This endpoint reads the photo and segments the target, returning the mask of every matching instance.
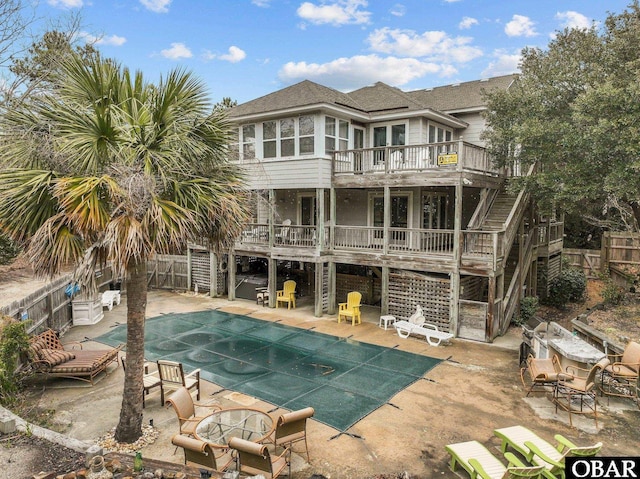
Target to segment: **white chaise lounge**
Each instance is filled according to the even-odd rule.
[[[397,321],[393,324],[398,334],[402,338],[407,338],[411,335],[424,336],[429,345],[434,346],[439,346],[443,341],[446,342],[453,338],[453,334],[442,331],[439,330],[437,326],[426,322],[420,305],[417,305],[417,311],[407,320],[403,320]]]
[[[102,293],[102,306],[107,307],[110,312],[113,308],[114,304],[119,305],[121,301],[121,297],[120,290],[108,290]]]

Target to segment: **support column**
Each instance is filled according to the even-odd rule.
[[[454,266],[450,276],[450,286],[451,290],[450,299],[450,332],[456,336],[458,335],[459,321],[459,307],[461,280],[460,275],[460,271],[462,256],[463,242],[464,240],[462,230],[463,196],[463,186],[461,180],[455,187],[454,243],[453,248]]]
[[[268,303],[269,307],[274,308],[276,304],[277,278],[277,260],[270,258],[268,260],[268,283],[269,301]]]
[[[228,300],[233,302],[236,298],[235,294],[236,278],[236,258],[235,254],[230,251],[228,254],[227,268],[228,274]]]
[[[320,252],[324,248],[325,240],[325,230],[324,226],[325,222],[325,215],[324,188],[316,188],[316,212],[317,216],[316,221],[316,245],[316,251]]]
[[[496,276],[489,276],[488,293],[488,302],[486,323],[485,330],[485,340],[490,342],[493,335],[493,322],[495,314],[496,282]]]
[[[390,189],[387,185],[384,188],[384,212],[383,235],[383,254],[388,254],[389,236],[389,229],[391,222],[391,196]]]
[[[218,272],[217,270],[218,266],[217,257],[213,251],[210,251],[210,294],[209,292],[210,297],[214,298],[218,296]]]
[[[328,263],[328,314],[332,315],[336,313],[337,308],[336,295],[337,280],[336,273],[336,264],[333,260]]]
[[[191,291],[192,279],[192,251],[190,247],[188,247],[187,250],[187,291]]]
[[[323,268],[323,263],[314,263],[315,271],[315,280],[314,315],[316,317],[321,317],[323,314],[322,302],[323,282],[324,273]]]
[[[389,312],[389,278],[390,268],[386,266],[382,266],[381,287],[381,315],[387,315]]]

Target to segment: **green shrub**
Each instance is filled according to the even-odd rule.
[[[570,302],[578,302],[583,300],[585,295],[587,283],[586,276],[582,270],[574,269],[564,269],[559,276],[551,280],[549,284],[549,293],[545,302],[550,305],[556,307],[561,308]]]
[[[601,293],[603,300],[606,305],[617,305],[621,303],[624,298],[625,294],[625,290],[621,287],[617,285],[610,279],[604,279],[604,286]]]
[[[14,321],[10,318],[0,315],[0,404],[6,406],[12,405],[17,399],[17,394],[21,387],[24,374],[17,372],[18,362],[21,355],[27,352],[29,345],[29,336],[26,331],[26,323]]]
[[[19,252],[18,246],[13,242],[5,235],[0,232],[0,265],[5,265],[11,263],[15,259]]]
[[[511,322],[516,325],[521,325],[525,323],[535,315],[539,307],[539,301],[538,297],[534,296],[527,296],[522,299],[520,303],[520,308],[519,315],[518,313]]]

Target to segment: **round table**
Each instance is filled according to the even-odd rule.
[[[226,448],[230,439],[236,437],[254,442],[260,442],[269,436],[273,431],[275,427],[275,423],[272,417],[267,413],[257,409],[251,408],[229,408],[216,411],[200,420],[196,426],[194,436],[203,441],[210,443],[214,446]]]

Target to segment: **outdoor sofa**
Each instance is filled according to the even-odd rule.
[[[30,339],[29,362],[35,372],[54,377],[61,377],[77,379],[93,384],[94,378],[106,369],[113,362],[118,368],[118,354],[125,344],[122,344],[115,348],[92,350],[85,350],[80,343],[68,343],[66,349],[62,344],[55,330],[48,329]]]

